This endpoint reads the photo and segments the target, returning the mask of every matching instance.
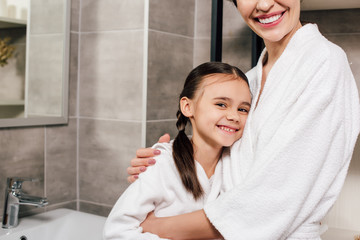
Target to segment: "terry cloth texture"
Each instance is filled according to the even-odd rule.
[[[249,115],[242,139],[233,145],[229,161],[224,161],[223,167],[225,188],[227,192],[214,201],[205,205],[205,212],[212,223],[226,239],[247,240],[310,239],[320,239],[319,223],[327,213],[337,198],[343,185],[359,131],[360,124],[358,91],[344,51],[321,35],[316,25],[308,24],[299,29],[294,35],[286,48],[269,73],[260,99],[256,108],[254,103]],[[257,65],[248,74],[255,104],[258,100],[262,74],[262,63],[266,54],[265,48]]]
[[[172,156],[172,143],[158,143],[152,147],[161,150],[161,154],[155,158],[156,164],[150,167],[143,173],[139,175],[139,179],[134,183],[129,186],[119,199],[113,208],[105,224],[104,231],[104,239],[109,240],[117,240],[121,239],[130,240],[146,240],[161,239],[156,235],[149,233],[142,233],[142,229],[140,225],[145,219],[149,212],[154,211],[156,216],[160,217],[164,217],[182,214],[202,209],[205,203],[215,200],[220,193],[222,184],[222,161],[220,160],[217,165],[213,176],[209,179],[200,164],[196,162],[197,175],[205,194],[203,198],[195,201],[192,194],[187,192],[181,181],[180,177]]]

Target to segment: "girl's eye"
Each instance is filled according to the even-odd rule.
[[[249,111],[248,110],[243,108],[239,108],[238,111],[248,113]]]
[[[216,105],[223,108],[224,107],[225,107],[227,106],[223,103],[216,103]]]

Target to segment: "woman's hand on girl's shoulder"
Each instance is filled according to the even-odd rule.
[[[161,153],[159,150],[151,148],[141,148],[136,151],[136,157],[131,160],[130,164],[131,166],[127,168],[127,172],[130,176],[127,178],[128,182],[132,183],[136,181],[138,177],[139,174],[145,171],[148,166],[154,165],[156,161],[153,157],[160,154]],[[170,142],[170,136],[169,134],[165,134],[159,138],[159,143]]]

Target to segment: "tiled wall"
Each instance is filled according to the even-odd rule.
[[[48,197],[50,204],[47,209],[66,207],[107,216],[115,201],[128,184],[126,180],[126,168],[136,149],[141,146],[142,130],[141,126],[142,106],[144,20],[144,1],[125,0],[119,1],[72,0],[71,35],[69,106],[69,124],[65,126],[34,127],[1,129],[0,134],[0,192],[3,193],[7,176],[25,176],[40,179],[38,183],[24,183],[24,190],[31,194]],[[45,210],[21,206],[22,215]],[[3,196],[0,196],[0,212],[3,207]]]
[[[164,131],[175,136],[175,115],[177,107],[177,97],[187,74],[194,67],[210,58],[210,0],[150,0],[149,9],[147,93],[143,96],[143,62],[146,51],[143,47],[144,36],[146,36],[143,0],[72,0],[69,116],[69,124],[64,126],[0,129],[0,193],[2,193],[6,176],[15,175],[37,177],[41,181],[37,183],[26,183],[24,188],[32,194],[46,195],[51,202],[50,209],[64,206],[106,216],[117,198],[127,186],[126,177],[126,168],[136,149],[142,145],[143,134],[142,129],[144,109],[146,112],[146,145],[151,146]],[[347,51],[355,77],[359,80],[360,32],[357,25],[352,22],[359,22],[360,10],[304,12],[305,20],[318,22],[321,29],[328,38],[341,46]],[[246,72],[250,68],[251,34],[234,7],[225,1],[223,60],[239,66]],[[358,145],[342,196],[329,217],[328,223],[335,226],[359,226],[360,209],[353,203],[360,194],[358,186],[360,171],[360,147]],[[353,19],[343,25],[343,18]],[[0,195],[0,211],[3,205],[3,199]],[[146,109],[141,105],[146,101]],[[148,99],[141,99],[146,95]]]
[[[141,125],[143,108],[142,103],[144,40],[144,1],[124,0],[120,1],[104,0],[100,1],[94,0],[80,0],[79,5],[79,27],[74,26],[72,35],[78,37],[78,81],[77,111],[76,115],[78,140],[78,176],[79,184],[78,188],[79,210],[107,215],[115,201],[128,184],[126,180],[126,168],[136,149],[141,146]]]
[[[175,126],[176,120],[176,114],[178,106],[178,98],[186,77],[191,69],[202,63],[210,60],[211,7],[211,0],[150,0],[149,39],[148,79],[147,104],[147,124],[146,145],[150,146],[155,143],[160,136],[166,132],[175,137],[177,130]],[[251,56],[251,32],[232,3],[224,1],[224,10],[223,49],[223,61],[239,66],[244,72],[250,69],[251,65],[250,54]]]
[[[195,14],[195,0],[151,0],[149,8],[149,40],[148,63],[147,113],[147,133],[146,142],[148,147],[156,142],[158,137],[165,132],[167,132],[174,136],[176,132],[176,114],[178,106],[178,98],[187,74],[193,67],[194,32]]]
[[[242,18],[240,14],[234,6],[232,2],[224,1],[223,20],[223,42],[222,61],[226,62],[239,67],[244,72],[250,70],[251,66],[251,31]],[[194,54],[194,64],[195,66],[210,59],[210,44],[211,22],[211,0],[197,0],[197,18],[195,34],[196,34]]]

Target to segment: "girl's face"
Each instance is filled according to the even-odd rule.
[[[300,18],[300,0],[237,0],[238,9],[248,26],[259,36],[264,39],[265,43],[270,42],[277,42],[286,38],[290,39],[293,34],[301,27]]]
[[[242,136],[244,127],[251,105],[251,96],[249,88],[244,80],[223,74],[215,74],[204,79],[195,97],[191,102],[191,114],[190,119],[193,130],[193,134],[192,141],[197,145],[203,146],[204,144],[218,148],[225,146],[230,146]]]

